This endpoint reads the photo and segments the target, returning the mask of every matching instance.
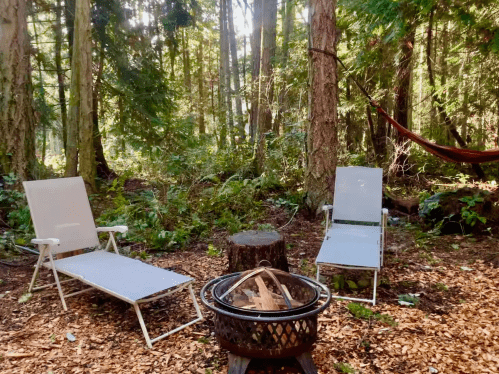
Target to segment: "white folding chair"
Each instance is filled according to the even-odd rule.
[[[37,238],[31,241],[39,247],[40,253],[29,288],[29,292],[57,285],[64,310],[67,310],[65,298],[79,294],[96,288],[133,305],[148,347],[152,347],[153,343],[203,319],[201,312],[192,288],[193,279],[186,276],[169,271],[120,255],[118,251],[113,233],[118,232],[124,233],[129,229],[125,226],[120,226],[96,228],[94,222],[82,177],[23,182]],[[159,299],[186,288],[188,289],[197,315],[195,319],[156,338],[150,339],[138,304]],[[99,247],[98,232],[109,232],[110,237],[105,250],[96,250],[82,254],[57,260],[53,259],[55,254],[81,249]],[[34,288],[40,265],[53,270],[55,283]],[[93,287],[65,295],[62,290],[61,283],[78,280]],[[59,281],[58,272],[73,278],[62,282]],[[107,252],[112,244],[115,253]],[[161,295],[147,297],[164,291]]]
[[[337,167],[336,172],[336,178],[333,205],[326,205],[322,207],[326,214],[326,234],[319,253],[316,259],[317,271],[317,280],[319,280],[321,266],[326,265],[340,268],[368,270],[374,270],[374,286],[372,299],[365,299],[337,296],[333,297],[357,301],[376,303],[377,274],[383,264],[383,256],[385,229],[388,210],[381,208],[382,202],[382,169],[362,167]]]

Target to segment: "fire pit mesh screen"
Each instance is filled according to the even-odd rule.
[[[240,277],[230,282],[227,282],[216,289],[216,295],[221,302],[227,305],[247,310],[256,310],[269,311],[288,310],[303,307],[315,301],[317,296],[317,291],[311,286],[300,279],[280,270],[268,268],[259,268],[257,269],[243,273]]]
[[[267,357],[270,355],[276,357],[280,356],[281,351],[284,356],[289,356],[293,350],[300,352],[309,348],[313,344],[317,337],[317,317],[313,316],[287,321],[268,322],[252,321],[243,320],[220,314],[215,317],[215,329],[222,347],[232,351],[236,351],[242,355],[249,354],[254,357],[260,356]]]

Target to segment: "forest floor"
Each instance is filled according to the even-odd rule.
[[[313,358],[320,373],[348,372],[367,373],[499,373],[499,270],[492,262],[499,249],[499,238],[488,236],[478,237],[452,236],[432,237],[416,240],[417,229],[390,227],[387,234],[385,265],[380,274],[381,279],[376,306],[365,305],[377,313],[390,315],[396,323],[387,323],[380,319],[356,319],[347,308],[348,302],[335,300],[319,318],[318,340],[313,351]],[[152,349],[147,348],[133,307],[98,290],[68,299],[68,311],[64,313],[56,288],[38,291],[26,303],[18,303],[19,299],[27,290],[36,256],[25,256],[7,265],[0,263],[0,338],[0,373],[227,373],[227,352],[219,348],[213,333],[213,315],[204,308],[205,320],[154,344]],[[196,292],[209,280],[227,272],[226,257],[214,257],[206,255],[206,244],[198,243],[183,251],[152,256],[145,261],[196,278]],[[288,246],[288,258],[293,272],[312,276],[314,259],[321,245],[323,234],[321,223],[297,217],[281,231]],[[153,337],[186,321],[194,315],[189,296],[185,293],[147,304],[143,308],[144,318]],[[247,373],[302,373],[294,359],[270,362],[254,360]],[[398,305],[398,294],[419,293],[420,302],[414,307]],[[217,249],[226,247],[226,235],[220,234],[212,239]],[[49,282],[49,272],[44,270],[39,282]],[[67,339],[67,333],[73,334],[77,341],[72,342]],[[351,295],[353,291],[342,289],[341,293]],[[360,292],[368,297],[368,289]]]

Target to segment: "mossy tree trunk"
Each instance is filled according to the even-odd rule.
[[[26,1],[20,0],[1,0],[0,5],[0,13],[3,17],[0,21],[0,137],[0,175],[13,172],[23,181],[34,177],[36,163],[35,152],[35,115],[33,97],[33,89],[31,79],[30,50],[29,36],[27,31],[26,8]]]
[[[277,8],[277,0],[263,0],[261,50],[260,70],[259,81],[259,94],[258,99],[259,103],[257,125],[257,141],[256,150],[257,174],[263,173],[266,148],[266,134],[272,130],[272,107],[274,87],[273,76],[273,60],[275,56],[276,44]]]
[[[337,135],[338,115],[337,111],[338,97],[338,88],[337,65],[335,59],[322,53],[312,52],[310,56],[309,118],[307,132],[307,168],[305,176],[305,189],[307,193],[306,203],[311,210],[318,213],[322,204],[332,202],[337,155],[338,142]],[[309,17],[311,17],[310,28],[310,47],[324,50],[336,54],[336,44],[337,38],[335,10],[336,6],[336,0],[328,1],[311,0]]]
[[[79,171],[89,191],[96,191],[95,181],[96,171],[95,154],[93,142],[93,124],[92,115],[93,111],[92,98],[92,64],[91,43],[92,39],[90,19],[90,0],[76,0],[75,21],[75,27],[71,76],[70,105],[68,127],[68,155],[66,171],[67,176],[76,176],[76,167],[79,160]]]

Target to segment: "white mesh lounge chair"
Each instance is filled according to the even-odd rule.
[[[374,287],[372,299],[363,299],[335,296],[334,297],[351,300],[376,303],[377,274],[383,263],[384,234],[388,209],[381,209],[382,201],[382,169],[362,167],[337,167],[336,172],[334,199],[333,205],[326,205],[322,208],[326,213],[326,232],[324,240],[316,260],[317,270],[317,280],[319,280],[321,266],[326,265],[342,268],[368,270],[374,270]]]
[[[125,226],[120,226],[96,228],[94,222],[82,177],[23,182],[37,238],[31,241],[39,246],[40,254],[29,288],[29,292],[56,285],[61,299],[64,310],[68,310],[64,299],[96,288],[133,305],[148,346],[161,339],[203,319],[192,288],[193,279],[177,273],[169,271],[120,255],[117,248],[113,233],[118,232],[124,233],[129,229]],[[156,338],[150,339],[138,304],[159,299],[188,287],[197,315],[195,319]],[[110,237],[105,250],[97,250],[71,257],[55,260],[54,254],[99,246],[98,232],[109,232]],[[56,283],[34,288],[35,282],[40,266],[52,269]],[[64,296],[60,283],[78,280],[93,287]],[[59,281],[58,272],[73,278],[62,282]],[[112,244],[115,253],[107,252]],[[160,292],[164,292],[157,296],[146,298]]]

